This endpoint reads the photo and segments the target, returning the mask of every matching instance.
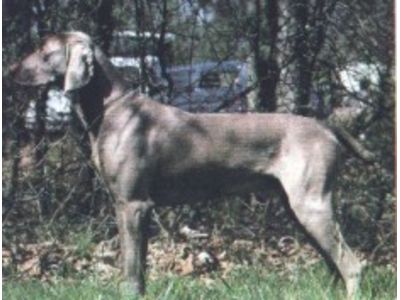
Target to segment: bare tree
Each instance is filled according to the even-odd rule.
[[[257,85],[258,107],[260,111],[274,112],[277,108],[277,97],[276,92],[280,71],[277,58],[278,52],[278,41],[277,39],[279,31],[278,21],[279,19],[279,5],[277,0],[264,0],[266,1],[256,0],[256,20],[253,47],[255,61],[254,66],[257,79]]]
[[[99,45],[103,50],[107,55],[108,53],[113,35],[113,33],[115,26],[115,22],[113,16],[113,9],[115,4],[115,0],[100,0],[97,8],[95,13],[94,22],[97,24],[96,29],[97,36],[99,37]]]
[[[311,95],[313,76],[319,54],[323,48],[327,31],[330,24],[329,17],[334,11],[337,1],[325,0],[321,1],[303,0],[299,0],[290,4],[294,21],[295,32],[293,48],[293,55],[295,63],[296,83],[295,87],[296,89],[295,93],[296,113],[304,115],[311,115],[309,104]]]

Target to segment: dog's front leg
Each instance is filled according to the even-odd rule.
[[[145,288],[145,280],[146,258],[147,250],[148,226],[152,205],[146,201],[134,200],[136,201],[122,202],[118,202],[116,209],[121,246],[121,260],[123,273],[125,281],[122,286],[124,291],[128,288],[128,292],[132,292],[135,294],[144,294]]]

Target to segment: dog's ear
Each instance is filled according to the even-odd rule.
[[[67,44],[66,49],[66,68],[64,84],[64,92],[66,92],[74,90],[84,86],[88,83],[93,75],[93,51],[88,43],[81,42],[77,42],[72,44]]]

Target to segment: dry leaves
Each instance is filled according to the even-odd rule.
[[[206,238],[202,234],[200,239],[192,239],[184,238],[180,240],[170,241],[159,238],[150,240],[148,260],[150,278],[155,279],[168,273],[183,276],[198,276],[209,283],[212,278],[211,273],[217,270],[219,278],[225,278],[234,267],[244,265],[263,265],[275,268],[280,273],[289,273],[300,265],[310,265],[319,261],[320,257],[311,246],[307,244],[302,245],[292,236],[283,236],[277,241],[265,244],[255,240],[238,239],[234,240],[222,236],[212,235]],[[54,277],[70,277],[77,273],[87,275],[92,273],[104,280],[108,280],[120,274],[118,266],[119,256],[119,248],[117,236],[110,240],[106,240],[94,245],[88,255],[81,256],[75,247],[53,242],[33,244],[22,244],[12,247],[3,247],[2,255],[3,269],[14,267],[16,276],[21,279],[36,278],[45,281],[55,280]]]

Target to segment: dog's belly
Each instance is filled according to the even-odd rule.
[[[217,199],[225,195],[244,195],[254,192],[261,192],[275,190],[279,188],[279,183],[274,177],[263,174],[259,174],[242,169],[235,170],[221,169],[214,170],[204,169],[194,170],[166,177],[156,177],[150,189],[150,195],[153,201],[158,205],[166,205],[197,202]]]

